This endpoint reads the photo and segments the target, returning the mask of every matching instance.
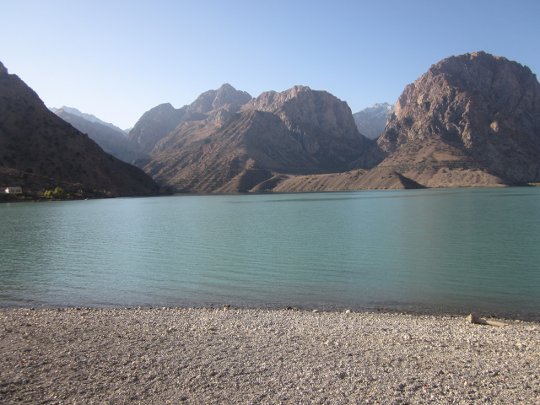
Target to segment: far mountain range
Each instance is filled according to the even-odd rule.
[[[394,106],[383,103],[353,114],[346,103],[327,92],[297,86],[282,92],[266,92],[254,97],[227,84],[202,94],[192,103],[178,109],[167,103],[159,105],[146,112],[128,133],[93,116],[68,107],[52,110],[61,118],[99,144],[104,151],[141,168],[160,186],[175,192],[204,193],[223,193],[277,191],[319,191],[388,188],[455,187],[523,185],[540,181],[540,84],[530,69],[517,63],[481,51],[443,59],[406,88]],[[0,141],[4,135],[5,119],[3,115],[0,119]],[[9,119],[10,130],[17,131],[17,119]],[[16,104],[7,109],[16,115]],[[14,165],[4,159],[0,166]],[[49,125],[41,121],[34,125]],[[61,138],[57,146],[62,149]]]

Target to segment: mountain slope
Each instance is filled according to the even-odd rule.
[[[60,186],[69,192],[83,191],[85,195],[93,196],[106,195],[112,196],[149,195],[157,192],[157,187],[153,181],[140,170],[121,161],[107,154],[93,141],[47,109],[36,93],[15,75],[9,74],[6,68],[0,63],[0,184],[22,186],[25,192],[38,193],[44,189]]]
[[[129,140],[137,144],[141,151],[146,154],[150,154],[156,144],[179,124],[184,116],[186,108],[176,109],[169,103],[165,103],[157,106],[144,113],[131,130],[128,135]]]
[[[214,110],[221,109],[226,109],[232,111],[237,111],[241,105],[249,101],[251,97],[248,93],[234,89],[230,84],[224,84],[219,89],[206,91],[199,96],[194,102],[179,109],[175,109],[171,104],[167,103],[157,106],[146,112],[138,121],[129,133],[129,139],[137,143],[142,151],[147,154],[150,154],[156,145],[168,134],[183,122],[201,120],[205,119],[207,114]]]
[[[363,154],[375,145],[357,132],[349,107],[343,102],[326,92],[314,91],[306,87],[298,86],[281,93],[271,92],[265,93],[243,105],[238,113],[223,107],[219,107],[204,115],[204,119],[185,121],[159,143],[155,148],[150,162],[144,169],[158,181],[182,191],[201,192],[226,192],[249,191],[280,173],[311,173],[332,172],[349,169],[355,164],[363,164]]]
[[[381,163],[381,167],[394,168],[404,175],[430,187],[465,186],[481,186],[507,184],[521,184],[540,180],[540,85],[534,74],[526,67],[501,57],[496,57],[483,52],[476,52],[445,59],[434,65],[414,83],[407,86],[397,103],[383,135],[378,140],[378,144],[389,156]]]
[[[58,108],[50,108],[55,114],[60,115],[61,112],[76,116],[84,119],[87,121],[94,123],[98,123],[107,127],[111,129],[122,133],[126,136],[125,131],[111,123],[106,122],[91,114],[81,112],[81,111],[76,108],[65,106]]]
[[[272,191],[279,192],[310,192],[333,191],[348,191],[366,189],[410,189],[425,188],[422,185],[392,170],[388,170],[383,168],[375,168],[369,171],[360,169],[350,171],[342,173],[336,173],[316,175],[292,176],[276,179],[275,184],[272,185]]]
[[[128,139],[125,132],[111,124],[107,125],[101,123],[104,122],[89,114],[73,114],[68,111],[79,110],[63,107],[62,108],[53,110],[60,118],[69,123],[81,132],[86,134],[100,146],[104,151],[125,162],[130,163],[146,156],[139,151],[138,145]],[[94,119],[88,121],[87,117],[93,117]]]
[[[353,117],[360,133],[370,139],[377,139],[383,132],[387,122],[393,111],[393,106],[387,103],[379,103],[353,114]]]

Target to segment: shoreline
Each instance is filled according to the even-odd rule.
[[[191,197],[222,196],[261,195],[269,195],[322,194],[353,193],[359,192],[382,191],[411,191],[418,190],[422,191],[431,190],[448,190],[446,191],[476,189],[485,190],[507,188],[529,188],[540,187],[540,183],[531,182],[522,184],[507,184],[497,185],[475,186],[439,187],[407,188],[400,189],[384,188],[335,189],[288,191],[276,191],[232,192],[189,192],[185,191],[163,192],[151,195],[128,195],[122,196],[118,195],[110,196],[105,195],[95,196],[89,195],[89,196],[65,198],[48,198],[41,196],[35,196],[28,194],[24,194],[22,199],[14,196],[12,199],[9,194],[1,194],[0,203],[37,202],[51,202],[74,201],[98,200],[107,199],[130,198],[178,197],[182,196]]]
[[[187,303],[183,305],[112,305],[108,304],[102,305],[43,305],[39,306],[33,305],[0,305],[0,311],[9,310],[27,310],[34,311],[49,310],[53,311],[74,310],[109,310],[113,311],[124,310],[128,311],[141,310],[219,310],[223,309],[245,311],[284,311],[330,313],[340,313],[347,312],[361,314],[380,314],[412,316],[426,316],[456,318],[466,318],[471,312],[481,317],[509,321],[540,323],[540,313],[526,312],[509,312],[485,310],[474,308],[467,310],[450,310],[418,306],[368,306],[364,307],[324,305],[320,306],[310,305],[298,306],[294,305],[286,306],[278,304],[271,304],[260,306],[223,303],[205,303],[201,305]]]
[[[540,326],[538,322],[505,321],[506,326],[500,327],[467,323],[465,316],[370,312],[322,311],[283,309],[186,308],[58,308],[0,308],[0,395],[8,403],[50,402],[231,403],[329,403],[382,402],[386,403],[423,402],[536,403],[540,398]]]

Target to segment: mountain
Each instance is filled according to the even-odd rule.
[[[128,135],[129,140],[137,144],[142,152],[149,155],[156,144],[180,123],[185,113],[185,107],[176,110],[170,103],[165,103],[159,105],[144,113],[131,130]]]
[[[389,156],[378,166],[393,170],[425,186],[435,187],[514,185],[539,181],[540,174],[540,85],[535,75],[526,67],[502,57],[498,57],[482,52],[476,52],[445,59],[434,65],[414,83],[407,86],[395,106],[395,110],[384,132],[378,140],[378,145]]]
[[[100,146],[104,151],[125,162],[130,163],[138,159],[146,157],[143,153],[141,153],[137,144],[129,140],[125,132],[111,124],[105,124],[99,119],[89,114],[82,113],[76,109],[67,107],[63,107],[58,109],[51,109],[54,113],[65,121],[69,123],[81,132],[86,134]],[[71,112],[76,111],[76,113]]]
[[[290,89],[280,93],[272,91],[263,93],[241,108],[245,111],[254,110],[268,112],[280,118],[305,154],[315,161],[315,166],[302,169],[309,172],[333,172],[340,171],[353,166],[366,167],[372,165],[372,159],[366,153],[373,145],[368,140],[358,132],[350,109],[346,102],[340,100],[326,91],[316,91],[304,86],[295,86]]]
[[[144,113],[129,133],[129,139],[137,143],[144,153],[150,154],[157,143],[184,121],[200,120],[205,118],[208,112],[221,108],[225,108],[229,110],[238,110],[239,107],[251,99],[251,97],[248,93],[234,89],[230,84],[225,84],[216,90],[210,90],[200,95],[192,104],[176,109],[169,103],[159,105]]]
[[[204,107],[194,113],[158,143],[145,170],[159,182],[181,191],[198,192],[229,192],[248,191],[276,184],[283,178],[283,174],[298,174],[342,171],[371,164],[372,159],[367,152],[375,145],[359,133],[354,122],[350,109],[346,103],[323,91],[316,91],[304,86],[296,86],[284,92],[266,92],[242,105],[238,103],[193,103]]]
[[[210,90],[203,93],[191,104],[186,107],[186,115],[185,120],[190,120],[200,118],[205,114],[220,109],[225,109],[229,111],[236,111],[243,105],[253,98],[247,92],[236,90],[231,84],[226,83],[216,90]]]
[[[393,111],[393,106],[387,103],[379,103],[353,114],[353,116],[359,132],[370,139],[374,139],[378,138],[385,128],[387,122]]]
[[[384,160],[370,170],[355,170],[342,173],[298,176],[285,176],[270,186],[273,191],[319,191],[388,188],[455,187],[519,185],[540,181],[540,85],[534,74],[526,67],[514,62],[482,52],[476,52],[445,59],[434,65],[414,83],[407,86],[398,101],[383,133],[378,139],[379,152],[386,154]]]
[[[155,194],[158,190],[156,184],[139,169],[120,161],[104,152],[96,143],[57,116],[47,108],[34,91],[15,75],[9,73],[0,62],[0,185],[21,186],[26,193],[36,193],[59,186],[69,193],[75,193],[81,196],[123,196]]]
[[[75,108],[66,106],[63,106],[59,108],[51,108],[51,110],[58,115],[64,113],[79,117],[84,119],[87,121],[100,124],[118,132],[122,132],[125,135],[124,131],[111,123],[106,122],[100,119],[93,115],[81,112],[81,111]]]

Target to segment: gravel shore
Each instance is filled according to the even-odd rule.
[[[540,403],[540,324],[535,322],[503,321],[508,325],[500,327],[467,323],[464,317],[378,313],[316,312],[290,310],[224,309],[0,309],[0,403],[9,403],[347,403]]]

